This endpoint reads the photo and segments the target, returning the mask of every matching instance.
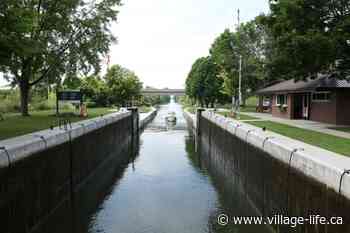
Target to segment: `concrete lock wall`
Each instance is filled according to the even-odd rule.
[[[139,127],[140,129],[144,129],[147,125],[149,123],[153,120],[157,113],[157,109],[152,107],[152,110],[149,112],[142,115],[141,116],[139,122]]]
[[[75,123],[65,129],[54,128],[53,130],[46,130],[7,140],[0,141],[0,212],[1,232],[21,233],[26,232],[50,232],[42,227],[59,208],[70,208],[74,198],[74,193],[101,164],[110,156],[120,156],[122,151],[127,151],[129,146],[137,135],[139,122],[137,110],[132,110],[110,114],[106,116]]]
[[[296,229],[292,229],[287,226],[272,226],[280,232],[303,232],[308,233],[329,232],[350,232],[350,219],[348,213],[350,206],[350,177],[343,170],[350,167],[349,158],[287,138],[277,134],[266,132],[259,128],[217,115],[213,112],[206,111],[201,114],[199,126],[196,131],[199,136],[199,152],[201,156],[205,156],[210,163],[211,168],[215,169],[217,173],[229,180],[236,190],[240,190],[259,215],[266,216],[272,216],[276,215],[309,217],[311,215],[320,215],[329,218],[333,216],[342,217],[344,225],[299,225]],[[193,115],[187,119],[193,119]]]

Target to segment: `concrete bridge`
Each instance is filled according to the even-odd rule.
[[[162,89],[146,88],[148,89],[143,89],[141,92],[142,95],[151,96],[166,96],[170,95],[177,96],[184,96],[185,94],[185,90],[183,89]]]

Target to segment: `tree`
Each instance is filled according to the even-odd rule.
[[[331,1],[327,0],[279,0],[270,2],[271,13],[262,18],[262,22],[269,27],[274,38],[277,51],[276,55],[271,64],[271,68],[274,69],[276,75],[286,78],[304,79],[307,77],[314,76],[318,73],[324,72],[338,73],[340,77],[349,74],[350,64],[350,44],[349,40],[350,32],[350,1],[336,0]]]
[[[249,94],[248,91],[255,91],[266,77],[264,70],[264,65],[266,57],[265,45],[267,40],[267,34],[263,27],[260,27],[259,23],[255,20],[243,24],[242,23],[236,32],[231,32],[227,29],[217,38],[210,49],[210,53],[214,61],[221,68],[220,75],[224,80],[224,85],[223,92],[228,95],[238,97],[239,69],[239,57],[242,56],[242,85],[243,103]]]
[[[196,60],[196,62],[194,63],[186,81],[186,93],[189,97],[194,99],[200,102],[201,106],[206,105],[208,108],[210,104],[212,107],[216,101],[221,99],[222,94],[220,90],[224,81],[219,77],[219,67],[216,65],[211,57],[204,57]]]
[[[82,79],[81,84],[81,88],[82,92],[84,95],[84,97],[91,101],[92,101],[98,106],[105,106],[109,105],[108,94],[108,89],[106,84],[105,81],[98,76],[96,75],[92,75],[86,77]]]
[[[125,106],[129,103],[135,98],[139,97],[142,89],[142,84],[139,79],[134,72],[131,71],[118,65],[113,65],[108,71],[105,77],[106,84],[108,88],[109,98],[109,102],[120,106]]]
[[[66,77],[63,82],[63,87],[66,89],[72,89],[70,90],[80,89],[82,85],[82,81],[79,77],[75,76],[69,76],[71,77]]]
[[[28,115],[28,97],[31,88],[45,79],[50,79],[51,82],[62,76],[74,76],[79,72],[88,73],[100,71],[100,59],[107,54],[110,44],[116,40],[109,29],[110,23],[116,20],[118,12],[117,8],[120,4],[120,0],[67,0],[63,1],[55,0],[33,0],[29,1],[15,0],[1,0],[0,5],[0,51],[6,51],[0,55],[0,72],[4,73],[6,78],[20,88],[21,96],[21,111],[23,116]]]
[[[223,92],[229,96],[238,95],[236,91],[238,87],[238,61],[239,57],[238,53],[234,50],[232,46],[234,42],[234,34],[227,29],[217,38],[216,38],[210,49],[210,54],[215,62],[220,68],[220,77],[222,77],[224,81],[224,85]]]

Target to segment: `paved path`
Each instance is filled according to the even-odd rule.
[[[296,127],[315,131],[322,133],[326,133],[327,134],[344,138],[350,139],[350,133],[340,131],[332,129],[330,128],[341,127],[347,127],[345,126],[340,126],[329,124],[318,122],[306,120],[293,120],[275,117],[270,114],[266,113],[252,113],[244,112],[242,114],[262,119],[263,120],[271,121]]]

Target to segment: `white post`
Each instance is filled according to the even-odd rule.
[[[240,55],[239,58],[239,79],[238,96],[238,104],[237,108],[236,117],[239,121],[240,118],[240,109],[242,101],[242,90],[241,92],[242,84],[242,55]],[[238,8],[238,22],[237,31],[239,31],[240,25],[240,11]]]

